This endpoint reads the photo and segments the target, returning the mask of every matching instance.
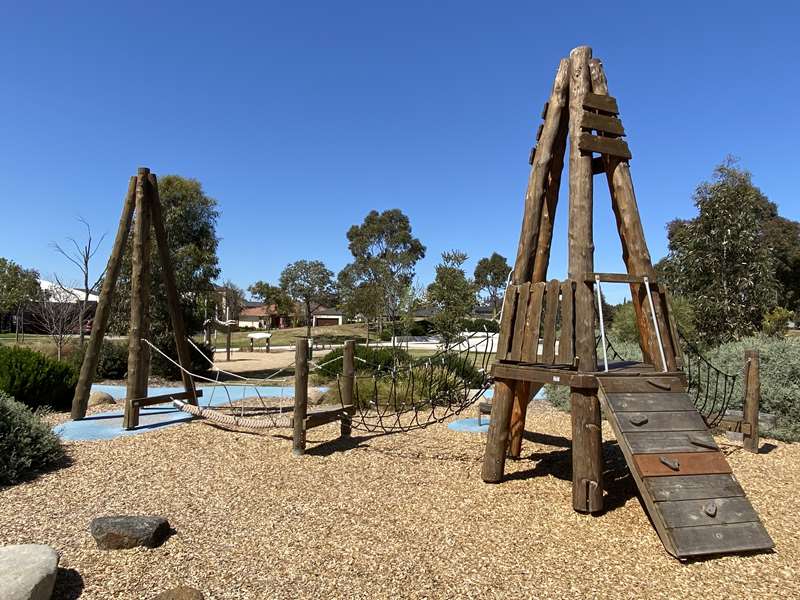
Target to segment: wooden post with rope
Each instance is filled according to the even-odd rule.
[[[341,400],[344,412],[340,424],[340,433],[342,437],[350,437],[352,430],[352,417],[351,412],[354,406],[355,366],[354,367],[355,351],[355,340],[347,340],[344,345],[342,359]]]
[[[305,453],[306,443],[306,422],[308,398],[308,338],[301,337],[296,339],[295,366],[295,390],[293,420],[293,455],[300,456]]]

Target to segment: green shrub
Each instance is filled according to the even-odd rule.
[[[408,329],[407,335],[420,337],[430,335],[433,330],[433,325],[430,321],[424,320],[419,321],[414,321]]]
[[[393,336],[393,332],[388,328],[384,328],[380,333],[378,338],[382,341],[391,341]]]
[[[54,466],[63,461],[65,455],[59,439],[41,419],[25,405],[0,392],[0,485],[10,485],[27,478],[46,468]]]
[[[31,407],[49,406],[55,409],[68,409],[73,397],[77,379],[77,372],[73,366],[63,362],[59,362],[27,348],[14,346],[2,346],[0,350],[0,390]]]
[[[756,336],[724,344],[708,352],[706,357],[715,366],[726,372],[739,374],[732,396],[730,408],[741,409],[743,398],[743,382],[744,352],[748,349],[757,349],[760,355],[761,402],[759,411],[775,414],[777,418],[776,428],[761,433],[770,437],[790,441],[800,441],[800,340],[789,338],[778,338],[763,336]]]
[[[615,307],[613,322],[607,333],[616,346],[617,341],[634,342],[639,342],[639,332],[637,327],[634,306],[629,300]],[[682,297],[676,297],[671,300],[675,320],[679,329],[686,338],[694,342],[697,338],[694,310],[690,302]]]
[[[486,375],[475,367],[468,354],[458,354],[449,352],[432,358],[431,363],[436,367],[441,366],[451,373],[457,384],[462,381],[472,388],[478,388],[482,387],[486,379]]]
[[[187,369],[195,374],[206,375],[211,369],[211,365],[208,361],[213,359],[213,351],[211,346],[201,342],[195,342],[202,353],[202,355],[189,345],[189,350],[191,362]],[[178,367],[155,350],[151,350],[151,374],[157,376],[172,380],[181,380],[181,372]],[[157,337],[151,342],[168,356],[177,362],[177,352],[175,346],[174,338],[171,333],[166,335]],[[126,359],[126,370],[127,368],[127,357]]]
[[[397,348],[378,347],[378,348],[356,345],[355,350],[355,369],[357,373],[387,372],[397,365],[407,364],[411,362],[411,356],[404,350]],[[338,348],[329,352],[317,360],[317,364],[324,365],[317,373],[332,378],[342,374],[342,362],[343,348]]]
[[[95,380],[104,379],[121,379],[125,378],[127,371],[128,348],[126,343],[113,341],[104,339],[99,354],[97,367],[95,373]],[[79,372],[81,368],[85,354],[85,346],[82,348],[76,348],[69,356],[67,361]]]
[[[462,326],[463,330],[469,332],[478,332],[499,333],[499,322],[494,320],[477,318],[479,319],[464,319]]]
[[[762,323],[762,329],[763,333],[769,336],[781,336],[785,335],[788,329],[788,325],[794,316],[793,312],[782,307],[777,307],[765,314]]]

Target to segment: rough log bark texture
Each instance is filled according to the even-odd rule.
[[[758,350],[746,350],[745,355],[745,369],[743,415],[744,422],[750,424],[750,432],[743,435],[743,449],[758,454],[759,446],[759,422],[760,390],[760,358]]]
[[[569,199],[569,278],[576,280],[575,301],[575,351],[579,359],[580,371],[594,371],[597,366],[594,331],[594,301],[591,287],[583,281],[583,273],[594,272],[593,259],[594,251],[592,214],[593,206],[592,153],[583,154],[579,149],[580,127],[584,97],[591,89],[589,66],[592,50],[586,46],[573,49],[570,55],[570,81],[569,106],[570,110]],[[602,447],[600,409],[596,391],[572,387],[571,393],[573,492],[573,505],[576,511],[595,512],[602,509]]]
[[[144,257],[148,207],[148,196],[146,192],[147,175],[150,171],[146,168],[140,168],[137,175],[136,190],[136,210],[131,261],[132,265],[131,282],[131,307],[128,352],[128,368],[126,398],[123,421],[123,428],[128,429],[135,428],[138,424],[139,409],[131,400],[144,397],[146,389],[142,387],[143,379],[141,375],[142,363],[142,336],[146,306],[149,299],[145,294],[144,277],[145,261]]]
[[[308,338],[296,338],[295,372],[295,392],[293,418],[293,455],[298,456],[305,454],[306,442],[306,425],[308,390]]]
[[[507,447],[509,440],[509,427],[514,397],[514,391],[509,380],[496,380],[495,384],[491,415],[482,471],[483,481],[489,483],[500,483],[503,478]]]
[[[346,340],[344,346],[343,355],[342,359],[343,363],[341,385],[342,404],[345,408],[353,406],[354,400],[353,393],[355,382],[355,341],[351,340]],[[349,412],[341,421],[340,432],[342,437],[350,437],[352,428],[351,419],[351,415]]]
[[[177,288],[174,268],[170,252],[161,206],[157,180],[155,174],[150,174],[149,181],[152,187],[151,209],[153,225],[161,267],[162,277],[166,292],[167,305],[173,331],[179,363],[187,370],[191,365],[191,356]],[[194,383],[190,375],[182,370],[181,374],[185,391],[190,393],[189,404],[197,405]]]
[[[656,277],[642,227],[628,161],[619,158],[603,155],[606,170],[608,185],[623,251],[623,258],[629,274],[649,277],[651,281],[655,281]],[[631,292],[645,361],[660,367],[660,354],[645,289],[642,284],[631,284]],[[668,319],[672,319],[658,294],[654,293],[653,298],[669,371],[676,370],[675,350],[667,341],[671,339]],[[595,59],[590,62],[590,68],[593,93],[602,96],[608,96],[608,85],[601,61]]]
[[[151,315],[150,303],[151,291],[151,262],[152,218],[152,191],[149,181],[145,181],[146,209],[142,215],[144,220],[143,227],[142,254],[142,296],[146,299],[143,308],[141,338],[150,340]],[[140,353],[140,367],[139,374],[141,378],[139,386],[146,398],[148,394],[148,388],[151,360],[150,346],[142,342]]]
[[[541,215],[538,238],[531,281],[536,282],[545,281],[547,276],[556,210],[565,156],[569,125],[569,113],[562,108],[562,115],[553,148],[553,158],[551,162],[546,186],[545,199]]]
[[[523,222],[513,276],[513,283],[530,282],[533,269],[534,255],[538,245],[539,229],[546,187],[551,164],[555,154],[555,144],[562,118],[566,118],[565,108],[568,92],[568,60],[563,58],[559,65],[546,113],[541,135],[539,139],[530,174],[525,199]]]
[[[99,358],[100,351],[113,304],[113,298],[116,284],[119,274],[133,216],[135,203],[136,177],[131,177],[111,254],[108,261],[87,347],[76,388],[71,411],[71,418],[75,420],[85,418],[90,390]]]

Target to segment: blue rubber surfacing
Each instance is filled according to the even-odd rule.
[[[77,421],[69,421],[54,427],[53,431],[65,441],[77,441],[110,440],[118,437],[136,435],[157,429],[191,421],[192,416],[175,408],[169,401],[163,404],[140,408],[140,425],[135,430],[126,430],[122,428],[123,409],[95,414]],[[204,394],[200,400],[202,406],[223,406],[231,402],[256,395],[256,390],[262,398],[288,397],[286,408],[291,408],[292,387],[255,386],[230,386],[227,392],[219,386],[197,386]],[[91,387],[92,391],[100,391],[108,393],[117,400],[125,399],[126,388],[122,386],[96,384]],[[153,396],[183,391],[180,387],[153,387],[148,389],[148,395]],[[320,390],[327,391],[327,387]]]
[[[448,424],[448,428],[455,431],[470,433],[487,433],[489,427],[490,419],[490,415],[483,415],[480,419],[480,425],[478,418],[467,418],[454,421]],[[483,395],[483,399],[491,399],[493,395],[493,390],[489,389]],[[536,400],[545,398],[544,387],[535,396]]]

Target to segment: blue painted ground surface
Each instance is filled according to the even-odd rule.
[[[480,420],[480,426],[478,423],[478,418],[467,418],[454,421],[448,424],[448,428],[455,431],[473,433],[487,433],[490,419],[489,415],[483,415]],[[491,389],[484,393],[483,397],[490,400],[493,396],[493,390]],[[536,394],[535,399],[545,399],[544,389],[542,389]]]
[[[140,412],[140,425],[134,430],[126,430],[122,428],[123,410],[109,411],[90,416],[78,421],[70,421],[52,428],[62,439],[70,441],[97,440],[107,440],[122,436],[135,435],[160,428],[174,425],[191,420],[192,416],[173,407],[171,403],[166,403],[149,407],[143,407]],[[256,389],[261,397],[270,398],[293,395],[293,387],[249,386],[227,386],[228,393],[221,387],[197,386],[203,393],[201,405],[221,406],[240,399],[256,395]],[[116,399],[123,399],[125,395],[125,386],[103,385],[92,385],[92,391],[101,391],[106,392]],[[153,396],[182,391],[180,387],[150,387],[147,396]]]

